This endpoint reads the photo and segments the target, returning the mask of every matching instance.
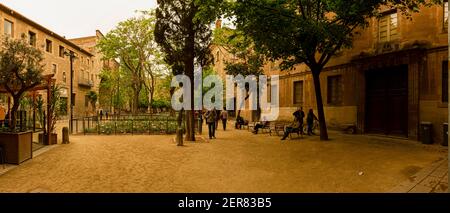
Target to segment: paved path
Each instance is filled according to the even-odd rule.
[[[448,159],[444,159],[446,160],[439,161],[432,164],[419,172],[413,176],[408,180],[400,184],[391,191],[397,193],[448,193]]]
[[[71,138],[72,144],[57,146],[47,152],[0,176],[0,192],[263,192],[389,192],[396,186],[433,163],[445,160],[447,151],[437,146],[425,146],[414,142],[367,136],[349,136],[331,132],[332,141],[320,142],[318,137],[308,137],[281,142],[279,137],[266,134],[256,136],[249,132],[233,130],[225,132],[218,130],[217,135],[218,139],[200,143],[186,143],[186,147],[177,147],[173,141],[173,136],[77,136]]]

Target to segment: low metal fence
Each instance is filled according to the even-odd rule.
[[[147,134],[151,135],[168,134],[175,134],[178,126],[177,123],[177,118],[169,115],[123,115],[119,116],[101,117],[95,116],[73,119],[72,123],[73,133],[76,134],[82,134],[86,135],[90,134],[99,135],[122,135],[126,134],[135,135],[143,135]],[[184,121],[183,123],[183,129],[184,127]]]

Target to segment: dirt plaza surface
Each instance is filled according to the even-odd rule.
[[[12,170],[0,176],[0,192],[262,192],[388,192],[392,189],[429,165],[444,160],[448,151],[438,146],[425,146],[416,142],[372,136],[346,135],[336,132],[330,134],[332,139],[327,142],[320,142],[318,137],[308,137],[281,142],[280,137],[263,134],[255,135],[245,130],[233,130],[224,132],[220,129],[217,133],[218,139],[194,143],[186,142],[186,147],[177,147],[173,140],[174,136],[72,136],[70,145],[60,145]]]

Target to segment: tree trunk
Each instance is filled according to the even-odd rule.
[[[132,110],[132,114],[135,115],[137,114],[139,106],[139,101],[140,91],[138,89],[134,88],[134,93]]]
[[[174,117],[176,112],[175,111],[173,108],[170,108],[170,116],[173,117]],[[175,90],[175,88],[171,88],[170,91],[170,97],[173,97]]]
[[[16,114],[20,105],[20,96],[18,97],[14,96],[13,99],[14,103],[10,113],[11,121],[10,128],[12,132],[15,132],[16,130],[17,119]]]
[[[320,140],[324,141],[328,140],[328,135],[326,122],[323,104],[323,100],[322,96],[320,80],[320,72],[318,71],[313,71],[313,76],[315,89],[316,97],[318,112],[320,127]]]
[[[184,62],[185,74],[190,79],[191,83],[191,87],[189,88],[191,92],[191,97],[182,97],[185,98],[189,98],[191,101],[191,106],[189,110],[186,110],[186,141],[195,142],[195,126],[194,111],[195,105],[193,96],[195,98],[194,91],[194,73],[195,65],[194,67],[195,55],[195,34],[193,20],[193,16],[188,25],[187,29],[189,29],[188,36],[185,42],[185,49],[186,49]]]
[[[177,137],[176,135],[177,146],[181,146],[185,145],[183,143],[182,121],[183,111],[182,109],[179,113],[177,120]]]

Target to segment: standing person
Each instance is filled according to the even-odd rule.
[[[312,108],[311,110],[310,108],[307,118],[308,131],[307,133],[309,136],[314,135],[316,134],[313,131],[313,129],[314,121],[318,121],[318,119],[314,113]]]
[[[215,110],[208,110],[205,114],[206,123],[208,124],[209,138],[211,139],[216,138],[215,136],[215,132],[216,114]]]
[[[220,119],[221,121],[220,115],[221,117],[221,111],[217,110],[214,108],[215,116],[216,116],[215,119],[216,117],[215,126],[215,130],[218,130],[219,122]]]
[[[107,110],[105,113],[106,120],[108,120],[109,114]]]
[[[223,130],[226,131],[228,117],[228,113],[225,107],[221,113],[220,118],[222,121],[223,126]]]
[[[198,130],[199,134],[202,134],[203,118],[203,111],[197,111],[198,115],[197,114],[198,118]]]
[[[103,111],[101,109],[99,115],[100,113],[100,121],[104,120],[103,119]]]

